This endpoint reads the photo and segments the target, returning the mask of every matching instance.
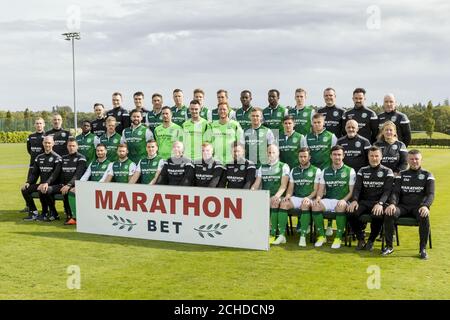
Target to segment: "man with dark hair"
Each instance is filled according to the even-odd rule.
[[[144,93],[140,91],[133,93],[133,98],[135,107],[134,110],[136,110],[140,111],[142,115],[142,119],[141,122],[144,123],[146,121],[149,110],[146,109],[144,105]],[[130,112],[130,116],[131,118],[131,114]]]
[[[52,136],[54,141],[53,151],[62,157],[68,153],[67,146],[67,142],[70,136],[70,131],[62,129],[62,123],[63,121],[61,115],[55,112],[52,117],[52,124],[53,128],[45,133],[46,136]]]
[[[225,167],[225,171],[219,184],[219,187],[225,188],[244,189],[251,189],[255,181],[256,177],[256,168],[255,164],[251,161],[245,158],[245,149],[243,145],[238,142],[233,142],[232,152],[233,160],[227,163]]]
[[[48,190],[49,186],[57,182],[61,169],[61,158],[57,153],[52,150],[54,143],[53,136],[44,136],[43,141],[44,152],[37,156],[34,161],[33,168],[24,185],[21,190],[23,197],[26,202],[29,209],[29,216],[23,219],[26,221],[43,220],[47,219],[48,209],[47,199],[45,196]],[[32,197],[32,193],[37,191],[39,193],[39,197],[42,205],[42,211],[41,216],[38,216],[38,212],[36,206]],[[38,179],[41,180],[39,184],[36,183]]]
[[[315,112],[312,106],[305,106],[306,98],[306,90],[301,88],[297,88],[295,92],[295,99],[296,103],[295,107],[288,109],[288,114],[294,117],[295,125],[294,130],[300,134],[305,135],[311,132],[312,117]]]
[[[297,167],[299,163],[299,159],[298,154],[300,150],[301,146],[301,142],[303,138],[303,135],[295,131],[294,130],[295,121],[293,115],[286,115],[283,120],[283,124],[284,132],[279,136],[278,143],[279,148],[280,152],[280,160],[283,162],[288,164],[291,169]]]
[[[283,130],[282,122],[284,118],[288,114],[288,110],[283,106],[279,104],[280,92],[276,89],[272,89],[268,91],[268,98],[269,106],[263,110],[263,117],[264,121],[263,124],[268,128],[274,130],[280,130],[274,133],[277,137]]]
[[[195,100],[199,101],[200,105],[200,117],[208,121],[209,122],[211,122],[211,111],[208,107],[204,105],[204,98],[205,94],[203,90],[199,88],[198,88],[193,91],[193,100]],[[189,119],[191,117],[190,110],[188,110],[188,115]]]
[[[147,113],[146,122],[147,127],[151,130],[153,134],[156,127],[162,123],[162,117],[161,113],[163,104],[163,99],[162,95],[158,93],[154,93],[152,96],[152,103],[153,109]]]
[[[337,145],[341,145],[344,149],[345,156],[344,159],[344,163],[349,166],[353,168],[357,173],[361,167],[368,166],[368,151],[371,146],[370,141],[363,137],[358,134],[359,127],[357,122],[354,119],[347,121],[345,127],[347,134],[337,140]]]
[[[94,106],[94,112],[96,116],[95,120],[91,121],[91,132],[97,136],[97,137],[101,137],[106,131],[106,119],[104,105],[100,103],[95,103]]]
[[[325,120],[325,128],[329,131],[333,133],[337,138],[341,137],[344,131],[343,120],[343,115],[345,111],[344,109],[336,106],[336,94],[334,89],[329,87],[325,89],[323,95],[325,103],[324,107],[318,109],[316,112],[324,114]]]
[[[416,218],[419,224],[420,247],[418,256],[422,259],[427,259],[428,255],[426,251],[426,247],[430,230],[430,225],[429,221],[430,209],[434,199],[435,189],[435,177],[429,172],[421,168],[422,156],[419,150],[410,150],[408,153],[408,159],[409,169],[403,171],[395,178],[394,189],[389,200],[389,205],[385,211],[385,218],[384,222],[386,245],[385,249],[381,254],[385,256],[393,253],[393,243],[394,223],[397,218],[401,216],[411,216]]]
[[[410,121],[406,115],[396,110],[396,102],[395,98],[393,94],[385,94],[384,99],[383,106],[384,112],[378,115],[380,129],[385,122],[389,120],[393,122],[396,125],[397,131],[398,140],[404,143],[407,148],[411,141],[411,132]]]
[[[95,142],[100,140],[91,132],[91,123],[87,120],[82,121],[82,133],[76,137],[76,139],[78,146],[78,152],[82,154],[86,159],[87,166],[95,159]]]
[[[173,105],[171,109],[172,113],[172,122],[181,127],[184,122],[188,119],[188,114],[187,116],[188,111],[187,107],[184,105],[183,98],[183,91],[180,89],[175,89],[173,92],[173,99],[175,104]]]
[[[170,107],[164,106],[161,111],[162,123],[155,128],[154,135],[158,145],[159,150],[158,152],[161,157],[166,160],[171,156],[173,144],[176,141],[182,140],[182,128],[178,125],[172,122],[172,112]]]
[[[240,99],[242,106],[242,107],[236,110],[236,120],[241,126],[244,132],[251,127],[251,112],[253,108],[251,104],[252,99],[252,95],[250,91],[248,90],[243,90],[240,95]]]
[[[97,159],[89,165],[87,169],[83,175],[80,179],[82,181],[86,181],[105,182],[109,173],[112,175],[112,168],[113,162],[107,159],[107,150],[106,145],[101,143],[96,146],[96,153]]]
[[[142,184],[155,184],[158,177],[164,165],[165,161],[162,157],[158,155],[158,146],[156,140],[148,140],[146,146],[147,156],[139,160],[137,164],[135,172],[129,182],[130,183],[137,183],[138,181]]]
[[[346,212],[348,204],[348,200],[351,198],[356,177],[355,170],[345,165],[343,161],[344,155],[344,151],[342,146],[336,145],[331,148],[331,153],[332,165],[322,170],[319,185],[319,189],[312,205],[312,217],[318,231],[319,236],[315,244],[316,247],[321,247],[326,241],[324,229],[323,213],[326,211],[336,212],[336,221],[337,229],[335,238],[331,248],[336,249],[340,248],[343,235],[345,231],[347,219]]]
[[[117,133],[121,134],[126,127],[127,129],[130,125],[130,117],[128,111],[122,107],[122,94],[118,92],[116,92],[112,94],[112,101],[113,109],[109,110],[106,114],[106,117],[112,116],[116,119],[117,123],[116,129],[115,129]]]
[[[136,169],[136,164],[128,158],[128,149],[126,144],[120,144],[117,149],[118,160],[113,163],[112,170],[109,174],[105,182],[111,182],[128,183],[132,177]]]
[[[78,153],[78,147],[77,140],[72,137],[68,139],[67,147],[68,149],[68,154],[62,157],[61,164],[61,169],[60,176],[57,183],[53,185],[49,185],[47,192],[45,194],[50,211],[50,215],[46,221],[59,220],[59,216],[56,209],[54,196],[57,194],[62,194],[63,196],[64,209],[66,216],[65,224],[71,225],[75,224],[73,218],[77,218],[73,214],[69,199],[70,197],[74,198],[74,194],[70,191],[75,187],[75,181],[80,179],[86,171],[86,159],[82,154]]]
[[[195,186],[212,188],[216,188],[219,184],[221,178],[225,168],[221,162],[213,158],[213,146],[209,143],[206,142],[202,144],[202,161],[194,163],[195,169]]]
[[[378,118],[375,112],[369,109],[364,106],[365,99],[365,95],[366,91],[362,88],[356,88],[353,92],[353,96],[354,108],[345,112],[343,115],[343,121],[344,129],[345,125],[348,120],[353,119],[358,122],[359,130],[359,134],[367,139],[372,143],[376,141],[378,133]],[[343,134],[345,134],[344,130]]]
[[[235,111],[230,107],[228,100],[228,94],[227,90],[221,89],[220,88],[217,92],[217,99],[218,103],[216,108],[211,111],[211,122],[218,121],[220,118],[218,105],[225,104],[228,106],[228,115],[229,119],[233,120],[237,120],[236,119]]]
[[[182,140],[184,144],[186,152],[186,156],[195,162],[201,162],[202,156],[202,145],[205,140],[205,134],[209,126],[208,121],[200,116],[201,105],[199,101],[194,99],[190,102],[189,109],[191,117],[183,123],[182,128]]]
[[[383,224],[383,212],[387,201],[390,195],[393,185],[394,175],[391,169],[381,165],[382,153],[380,148],[374,146],[369,149],[368,153],[369,165],[361,168],[357,173],[355,186],[353,190],[352,201],[346,210],[349,214],[349,222],[358,240],[358,244],[355,250],[364,250],[372,251],[375,240],[377,236],[380,232]],[[365,243],[363,225],[359,218],[364,214],[370,214],[372,219],[371,222],[371,232],[367,243]]]
[[[179,141],[174,141],[172,148],[172,155],[164,164],[160,174],[156,182],[157,185],[169,185],[190,186],[193,184],[194,178],[194,166],[191,159],[184,157],[184,148],[183,143]]]
[[[130,114],[132,123],[130,127],[124,129],[122,135],[121,140],[121,144],[126,143],[128,148],[129,153],[128,156],[134,163],[138,163],[140,159],[147,155],[146,149],[146,145],[147,141],[153,139],[153,135],[150,129],[149,129],[144,125],[142,123],[142,114],[140,110],[133,109]]]

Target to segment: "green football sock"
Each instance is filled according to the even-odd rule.
[[[336,213],[336,224],[337,226],[336,237],[342,240],[342,237],[345,230],[347,219],[347,217],[345,213]]]
[[[300,222],[301,228],[300,230],[301,236],[306,237],[307,232],[311,222],[311,214],[309,210],[307,211],[300,210]]]
[[[68,199],[72,214],[72,217],[76,219],[76,202],[75,193],[71,192],[69,192],[68,195]]]
[[[270,210],[271,228],[270,235],[275,237],[277,229],[278,225],[278,209],[274,208],[271,208]]]
[[[320,236],[325,237],[324,223],[323,212],[321,211],[317,212],[313,212],[312,215],[313,220],[318,232]]]
[[[288,221],[288,215],[287,210],[283,209],[279,209],[278,212],[278,225],[280,233],[280,235],[285,235],[287,223]]]

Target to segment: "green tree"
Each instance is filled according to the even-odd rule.
[[[423,119],[426,133],[429,137],[431,139],[434,131],[435,125],[435,121],[433,117],[433,105],[431,101],[429,101],[427,105],[426,109],[423,115]]]

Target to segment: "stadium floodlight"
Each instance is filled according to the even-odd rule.
[[[65,36],[65,40],[70,41],[71,41],[72,45],[72,52],[73,72],[73,94],[74,122],[75,136],[77,132],[77,117],[76,100],[76,96],[75,75],[75,59],[74,44],[74,40],[79,40],[81,39],[80,34],[79,32],[71,32],[67,33],[63,33],[62,35]]]

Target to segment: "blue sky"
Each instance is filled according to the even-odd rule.
[[[295,88],[302,87],[308,91],[308,104],[323,105],[322,90],[330,86],[336,89],[339,106],[351,107],[351,92],[356,87],[366,87],[368,102],[381,102],[384,94],[392,91],[403,104],[432,100],[436,103],[450,97],[450,58],[450,23],[447,16],[450,11],[450,3],[446,1],[355,1],[249,1],[184,1],[180,0],[152,1],[98,1],[16,1],[3,6],[0,13],[0,66],[2,73],[0,80],[0,109],[21,110],[27,107],[35,110],[56,105],[72,105],[72,64],[70,43],[63,40],[61,33],[73,30],[80,31],[82,40],[76,42],[77,102],[78,111],[90,111],[95,102],[101,102],[110,108],[112,91],[121,91],[124,95],[124,107],[133,107],[132,94],[137,90],[145,92],[149,108],[151,93],[158,92],[163,94],[165,104],[172,105],[171,93],[174,88],[184,89],[186,102],[191,98],[193,89],[200,87],[206,91],[207,105],[216,105],[215,92],[221,88],[229,90],[232,107],[239,107],[239,94],[244,88],[253,91],[253,105],[267,106],[267,91],[272,88],[280,89],[282,105],[293,105]],[[79,20],[76,11],[81,10]]]

